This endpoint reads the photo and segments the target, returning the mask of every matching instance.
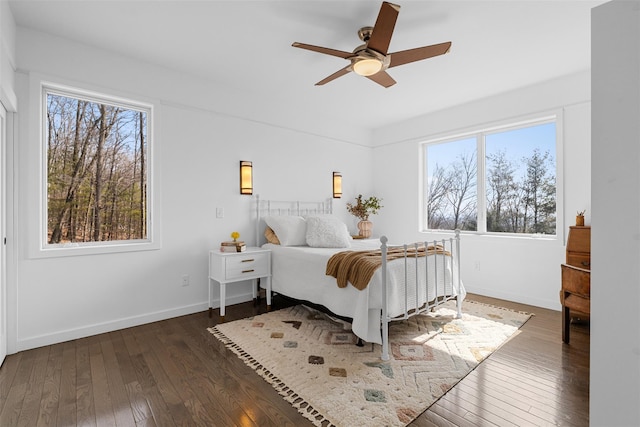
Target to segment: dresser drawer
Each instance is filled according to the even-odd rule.
[[[574,253],[568,252],[566,256],[567,258],[567,264],[581,268],[590,269],[590,254],[584,253]]]
[[[566,248],[567,252],[575,252],[590,253],[590,244],[591,228],[587,226],[588,227],[584,227],[570,226],[569,233],[567,241],[567,246]]]
[[[566,293],[576,294],[588,299],[590,296],[590,273],[587,271],[576,269],[562,265],[561,267],[562,273],[562,291]]]
[[[270,266],[268,253],[251,253],[226,258],[225,275],[226,280],[240,280],[244,277],[257,277],[269,275]]]

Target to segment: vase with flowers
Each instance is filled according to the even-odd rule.
[[[363,238],[371,238],[373,225],[371,221],[369,221],[369,216],[373,214],[377,214],[378,212],[383,206],[381,205],[382,199],[374,196],[371,196],[365,199],[361,194],[356,197],[355,203],[347,203],[347,210],[353,215],[360,220],[357,225],[359,232],[359,236]]]

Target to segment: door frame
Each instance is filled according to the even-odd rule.
[[[6,160],[7,122],[7,114],[4,106],[0,102],[0,366],[1,366],[8,352],[8,330],[7,323],[8,319],[7,312],[8,307],[7,302],[6,245],[6,216],[7,212],[6,181],[6,170],[7,164]]]

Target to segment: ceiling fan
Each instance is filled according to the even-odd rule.
[[[343,58],[349,60],[350,64],[320,81],[315,85],[323,85],[352,71],[369,79],[387,88],[397,83],[386,71],[389,68],[441,55],[449,52],[452,43],[448,42],[391,53],[387,52],[401,6],[384,1],[382,5],[376,20],[374,27],[363,27],[358,32],[358,36],[365,43],[355,48],[353,52],[349,52],[295,42],[291,46]]]

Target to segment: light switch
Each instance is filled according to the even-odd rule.
[[[220,207],[217,207],[216,210],[216,218],[223,218],[224,216],[224,208]]]

